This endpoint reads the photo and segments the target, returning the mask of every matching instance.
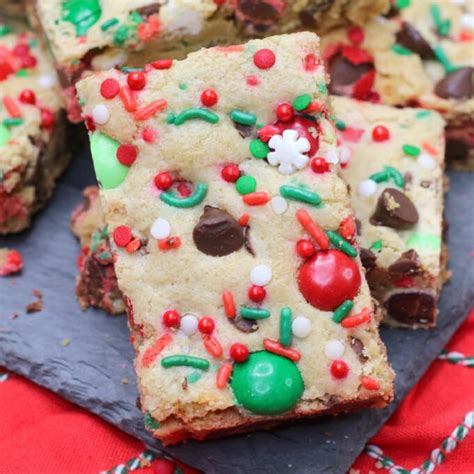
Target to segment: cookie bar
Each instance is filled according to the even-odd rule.
[[[203,0],[169,0],[165,1],[137,0],[130,1],[118,0],[28,0],[29,19],[47,36],[68,101],[68,113],[71,120],[80,121],[80,109],[75,98],[74,84],[91,70],[102,70],[117,66],[141,66],[161,58],[182,58],[189,52],[204,46],[234,44],[249,36],[265,36],[316,27],[326,28],[349,21],[361,24],[368,18],[388,9],[388,0],[306,0],[295,2],[283,0],[239,0],[225,1]],[[169,62],[154,62],[155,67],[164,68]]]
[[[22,230],[29,226],[32,214],[41,208],[51,195],[56,178],[63,170],[68,162],[69,156],[64,137],[66,130],[63,107],[55,74],[51,73],[52,65],[32,34],[26,31],[13,31],[12,25],[0,21],[0,234],[14,233]]]
[[[379,302],[386,322],[391,325],[414,328],[435,326],[436,322],[438,295],[447,275],[446,267],[447,255],[443,245],[443,217],[444,121],[437,112],[410,108],[400,109],[367,103],[341,97],[332,97],[332,108],[337,119],[338,133],[341,144],[342,174],[350,187],[351,199],[357,219],[361,260],[366,269],[366,275],[372,294]]]
[[[80,240],[81,252],[78,258],[78,264],[79,274],[76,280],[76,295],[82,308],[86,309],[90,306],[102,309],[108,313],[115,315],[122,314],[125,310],[122,294],[119,290],[114,268],[114,264],[107,227],[103,220],[102,211],[100,204],[99,191],[96,186],[89,186],[83,192],[84,201],[73,212],[71,218],[71,228],[73,232]]]
[[[90,131],[91,148],[106,222],[109,226],[119,287],[124,292],[134,347],[141,402],[148,428],[167,445],[189,437],[200,439],[271,426],[282,421],[324,413],[338,413],[366,406],[384,406],[391,400],[393,375],[377,332],[378,322],[354,242],[353,219],[345,183],[338,177],[336,131],[327,117],[324,69],[319,61],[318,37],[310,32],[251,41],[244,45],[204,49],[164,70],[100,72],[78,83],[78,91]]]
[[[357,99],[397,106],[417,106],[441,112],[447,121],[446,139],[447,163],[454,168],[474,168],[474,4],[470,2],[443,0],[410,0],[396,3],[387,18],[380,18],[372,21],[363,28],[339,29],[323,38],[322,49],[331,78],[330,90],[334,94],[350,96]]]

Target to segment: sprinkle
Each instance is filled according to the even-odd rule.
[[[292,330],[291,332],[292,324],[292,312],[290,308],[285,307],[280,310],[280,323],[279,327],[280,335],[280,341],[281,345],[287,347],[291,345],[292,339]]]
[[[9,126],[17,126],[23,124],[24,120],[21,118],[5,118],[2,122],[3,125],[8,127]]]
[[[247,226],[249,221],[250,217],[248,213],[243,213],[240,217],[238,221],[239,225],[242,227],[243,227]]]
[[[387,127],[386,127],[382,125],[378,125],[373,128],[372,133],[372,137],[374,141],[378,142],[382,142],[388,140],[390,137],[390,133]]]
[[[197,205],[203,201],[207,193],[208,189],[208,185],[203,183],[198,183],[195,188],[194,192],[188,197],[182,198],[176,196],[169,191],[164,192],[160,194],[160,200],[173,207],[182,208],[188,208],[193,207]]]
[[[441,37],[445,37],[448,35],[451,27],[451,20],[449,19],[443,20],[442,18],[441,11],[439,5],[435,4],[436,3],[431,3],[430,8],[431,15],[436,28]]]
[[[259,286],[264,286],[269,284],[273,276],[271,267],[262,264],[257,266],[253,267],[250,273],[250,280],[252,284]]]
[[[226,291],[222,293],[222,298],[226,315],[229,319],[234,319],[236,315],[236,310],[233,296],[231,292],[230,291]]]
[[[347,255],[351,257],[357,257],[357,250],[346,240],[337,232],[328,230],[326,233],[330,241],[333,245],[335,247],[343,252]]]
[[[202,337],[204,346],[208,353],[214,357],[217,358],[221,356],[223,352],[222,346],[216,338],[205,333]]]
[[[395,4],[396,8],[401,9],[401,10],[406,8],[410,6],[411,2],[411,0],[395,0]]]
[[[422,153],[418,156],[417,161],[417,163],[421,166],[426,169],[431,170],[435,169],[437,165],[436,161],[429,155],[426,153]]]
[[[287,200],[280,196],[273,196],[270,201],[270,205],[275,214],[280,215],[284,214],[287,210],[288,209],[288,205]]]
[[[247,75],[246,81],[247,85],[252,86],[256,86],[260,84],[260,79],[255,75],[249,75],[248,77]]]
[[[162,99],[157,99],[159,100],[154,101],[147,105],[137,110],[134,115],[135,120],[140,121],[146,120],[152,117],[157,113],[167,108],[168,104],[166,100]]]
[[[262,141],[259,139],[255,139],[250,142],[249,146],[249,150],[253,157],[260,159],[266,158],[270,150],[267,144]]]
[[[164,172],[157,174],[154,178],[154,183],[156,187],[160,190],[165,191],[169,189],[173,184],[174,180],[172,175],[168,172]]]
[[[261,49],[254,53],[253,60],[254,64],[260,69],[267,69],[271,68],[274,64],[276,59],[274,53],[269,49]]]
[[[106,99],[111,99],[118,95],[120,91],[120,86],[117,80],[116,80],[112,78],[108,78],[102,82],[100,89],[101,95]]]
[[[141,242],[139,238],[135,238],[128,243],[125,248],[127,252],[131,254],[138,250],[141,246]]]
[[[405,180],[402,174],[395,168],[388,165],[384,167],[389,177],[392,179],[396,186],[403,188],[405,187]]]
[[[380,387],[379,383],[373,378],[368,376],[362,376],[361,378],[361,382],[362,386],[368,390],[375,391],[373,390],[378,390]]]
[[[9,96],[4,96],[3,99],[3,103],[11,118],[18,118],[22,115],[20,109],[14,100]]]
[[[347,164],[350,160],[352,153],[351,149],[345,146],[341,146],[337,149],[339,150],[340,159],[340,163],[343,164]]]
[[[216,384],[217,388],[221,389],[225,388],[229,380],[232,373],[233,367],[232,363],[227,362],[223,364],[222,364],[217,372],[216,377]]]
[[[205,359],[197,357],[185,355],[174,355],[166,357],[161,360],[161,364],[164,368],[168,368],[181,366],[185,366],[206,371],[209,369],[209,361]]]
[[[180,322],[181,318],[180,314],[175,310],[170,309],[165,311],[162,316],[162,320],[164,325],[171,328],[172,327],[177,328],[180,326]]]
[[[345,361],[341,360],[334,360],[331,364],[330,369],[331,375],[337,379],[341,379],[346,378],[349,371],[349,369],[348,365]]]
[[[283,347],[281,344],[276,341],[269,339],[264,339],[263,344],[264,348],[268,351],[273,353],[287,358],[295,362],[300,361],[301,355],[297,350]]]
[[[255,192],[244,195],[242,199],[245,204],[252,206],[264,205],[270,200],[270,196],[265,192]]]
[[[216,92],[212,89],[205,89],[201,94],[201,102],[204,106],[208,107],[212,107],[214,105],[218,102],[218,96]]]
[[[194,335],[197,332],[198,328],[198,320],[196,316],[190,313],[187,313],[181,318],[180,329],[185,335],[190,336]]]
[[[345,300],[334,312],[332,318],[332,320],[336,323],[341,323],[345,317],[349,314],[352,309],[354,305],[354,303],[350,300]]]
[[[48,89],[52,87],[56,84],[57,80],[55,76],[53,74],[49,74],[45,73],[46,74],[42,74],[38,77],[37,81],[40,86],[45,89]]]
[[[244,195],[255,192],[257,185],[256,179],[254,177],[250,176],[241,176],[237,179],[236,184],[236,190],[237,190],[239,194]]]
[[[247,360],[249,356],[249,351],[248,347],[244,344],[240,343],[233,343],[230,348],[229,353],[230,357],[236,362],[243,362]]]
[[[119,20],[116,18],[110,18],[102,23],[100,27],[102,31],[106,31],[115,25],[119,23]]]
[[[154,69],[161,70],[168,69],[172,67],[173,61],[172,59],[161,59],[163,60],[158,60],[151,63],[151,65]]]
[[[396,43],[391,48],[392,51],[397,54],[404,56],[408,56],[413,54],[412,51],[406,48],[401,45]]]
[[[406,144],[405,143],[402,147],[403,152],[407,155],[410,156],[414,157],[418,156],[421,152],[420,148],[414,145]]]
[[[280,194],[285,198],[306,203],[311,205],[316,206],[320,205],[322,201],[320,197],[317,193],[300,188],[300,187],[284,185],[280,187]]]
[[[309,94],[304,94],[295,98],[292,103],[293,108],[298,111],[301,111],[305,109],[310,105],[311,101],[311,95]]]
[[[210,123],[215,124],[219,121],[218,115],[213,112],[209,110],[198,108],[190,108],[183,111],[177,115],[174,121],[174,125],[178,126],[182,124],[188,120],[195,119],[200,119],[206,121]]]
[[[293,106],[288,103],[282,103],[277,106],[276,113],[278,120],[280,120],[284,122],[288,122],[292,120],[294,116],[294,110]]]
[[[160,250],[167,251],[175,249],[178,249],[181,245],[181,241],[180,237],[176,236],[172,237],[170,237],[158,241],[158,247]]]
[[[303,227],[313,238],[317,243],[322,250],[326,250],[329,246],[329,241],[328,237],[315,221],[311,217],[308,212],[304,209],[298,209],[296,212],[296,216],[298,220]]]
[[[201,373],[197,372],[192,372],[192,373],[186,376],[186,381],[190,384],[194,383],[201,379],[202,375]]]
[[[242,307],[240,311],[240,314],[242,318],[250,319],[254,320],[265,319],[270,317],[270,313],[269,310],[262,308],[258,308]]]
[[[456,68],[451,62],[445,52],[441,45],[437,45],[434,49],[434,52],[437,59],[448,73],[454,71]]]
[[[100,124],[102,125],[107,123],[108,122],[110,117],[110,113],[108,109],[105,105],[101,104],[98,104],[93,108],[92,113],[92,117],[95,123]]]
[[[362,311],[354,315],[344,318],[342,322],[341,321],[341,326],[345,328],[351,328],[356,327],[369,321],[371,317],[371,310],[368,308],[363,308]]]
[[[310,320],[303,316],[299,315],[293,320],[291,328],[293,335],[299,338],[304,338],[308,336],[311,330],[312,325]]]
[[[257,117],[254,114],[239,110],[233,110],[230,114],[231,119],[235,122],[244,125],[251,126],[255,125],[257,121]]]
[[[114,231],[113,232],[113,239],[115,243],[118,247],[126,247],[126,246],[132,239],[132,233],[131,228],[125,225],[121,225],[117,227],[116,227]]]
[[[342,131],[346,129],[346,125],[344,121],[340,119],[336,119],[335,124],[336,129],[340,130]]]
[[[324,350],[325,355],[330,359],[333,360],[340,359],[344,353],[345,348],[343,343],[338,340],[329,340],[331,341],[326,342]]]
[[[130,167],[135,161],[137,157],[137,150],[135,146],[131,144],[122,144],[117,148],[116,155],[117,159],[122,165]]]
[[[364,197],[368,197],[374,194],[377,190],[377,184],[374,180],[370,179],[366,179],[366,180],[361,181],[358,186],[358,194]]]
[[[158,135],[158,131],[152,128],[144,128],[142,132],[142,136],[143,140],[147,143],[154,143]]]
[[[237,165],[232,163],[227,165],[226,165],[222,168],[221,173],[221,177],[227,182],[236,182],[237,180],[240,176],[240,171]]]
[[[382,250],[383,245],[383,241],[381,240],[377,240],[370,246],[370,250],[373,250],[379,252]]]
[[[143,356],[142,361],[142,367],[149,367],[153,364],[157,357],[163,350],[166,347],[172,342],[172,337],[168,334],[163,334],[156,340],[154,344],[146,349]]]
[[[123,104],[125,109],[129,112],[134,112],[136,109],[137,105],[136,100],[134,94],[128,86],[129,85],[126,85],[121,87],[119,94],[119,96]]]
[[[152,225],[150,229],[150,235],[157,240],[161,240],[167,238],[171,233],[171,228],[170,223],[166,220],[158,217]]]

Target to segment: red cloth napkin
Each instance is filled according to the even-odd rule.
[[[198,474],[195,470],[173,461],[157,457],[146,451],[142,443],[127,435],[95,416],[21,377],[0,369],[0,474],[21,473],[75,473],[126,472],[170,474]],[[420,474],[435,472],[439,474],[474,474],[474,310],[450,343],[443,358],[436,361],[422,379],[411,391],[397,411],[382,429],[370,442],[365,451],[354,464],[350,474],[383,472],[398,474],[410,472]]]

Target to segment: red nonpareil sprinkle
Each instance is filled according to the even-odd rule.
[[[128,243],[132,240],[132,232],[131,228],[125,225],[121,225],[117,227],[116,227],[113,232],[113,239],[115,244],[119,247],[126,247]]]
[[[245,345],[241,343],[235,343],[231,345],[229,352],[230,357],[236,362],[243,362],[247,360],[249,356],[249,350],[246,345]]]
[[[162,172],[164,173],[160,173],[154,177],[154,183],[156,187],[160,190],[165,191],[169,189],[173,184],[174,180],[172,175],[168,172]]]
[[[257,303],[261,302],[265,299],[266,295],[266,291],[264,287],[256,285],[251,285],[248,289],[247,293],[250,300]]]
[[[154,362],[158,356],[164,349],[166,347],[172,342],[172,336],[168,334],[163,334],[156,340],[154,344],[146,349],[142,358],[142,366],[147,368],[151,366]]]
[[[346,317],[341,321],[341,326],[347,329],[356,327],[369,321],[370,321],[372,312],[369,308],[363,308],[359,313]]]
[[[354,237],[356,228],[355,227],[355,221],[352,215],[349,215],[340,222],[339,228],[339,232],[346,240],[350,240]]]
[[[166,100],[162,99],[159,99],[137,110],[134,115],[135,120],[140,121],[146,120],[152,117],[157,113],[166,109],[168,104]]]
[[[275,63],[276,59],[275,54],[269,49],[260,49],[254,54],[253,59],[255,65],[260,69],[268,69],[272,67]]]
[[[378,381],[371,377],[367,376],[362,376],[361,378],[361,382],[362,386],[368,390],[374,391],[379,389],[380,387]]]
[[[205,89],[201,94],[201,101],[203,105],[207,107],[211,107],[217,103],[218,101],[218,95],[214,90],[210,89]]]
[[[221,177],[227,182],[236,182],[237,180],[240,176],[240,171],[237,165],[235,164],[228,164],[223,167],[221,171]]]
[[[348,365],[345,361],[341,360],[334,360],[331,364],[330,369],[331,375],[336,378],[338,379],[342,379],[348,376],[349,369]]]
[[[150,15],[147,20],[139,24],[137,28],[137,36],[142,42],[146,42],[150,41],[154,38],[160,33],[161,29],[161,23],[156,15]]]
[[[310,53],[305,56],[304,61],[304,67],[305,71],[310,72],[311,72],[315,71],[319,63],[317,57],[312,53]]]
[[[243,227],[247,226],[250,218],[250,215],[247,213],[243,213],[240,217],[238,221],[241,227]]]
[[[13,98],[9,96],[4,96],[3,99],[3,103],[9,115],[13,118],[18,118],[22,116],[21,111],[17,104]]]
[[[20,60],[23,68],[32,68],[36,66],[37,64],[37,59],[33,56],[22,56]]]
[[[403,288],[412,288],[416,286],[416,282],[415,281],[412,277],[406,276],[407,277],[402,277],[397,279],[394,283],[396,287]]]
[[[390,137],[390,133],[387,127],[386,127],[382,125],[378,125],[373,128],[372,133],[372,137],[374,141],[378,142],[382,142],[388,140]]]
[[[147,143],[154,143],[158,135],[158,131],[152,128],[144,128],[142,132],[142,136],[143,140]]]
[[[211,317],[207,316],[202,318],[201,318],[198,323],[198,328],[201,333],[206,334],[210,334],[214,331],[215,327],[215,323],[213,319]]]
[[[222,293],[222,298],[226,315],[229,319],[234,319],[236,315],[236,311],[234,299],[232,294],[230,291],[226,291]]]
[[[357,26],[354,26],[348,30],[347,34],[349,41],[354,44],[352,45],[358,46],[364,41],[365,35],[363,29]]]
[[[119,162],[125,166],[131,166],[135,161],[137,157],[137,150],[135,146],[130,144],[122,144],[117,148],[116,156]]]
[[[283,103],[277,106],[276,113],[278,119],[284,122],[288,122],[292,120],[294,116],[294,110],[291,104],[287,103]]]
[[[126,246],[125,248],[127,252],[131,254],[137,251],[141,246],[141,242],[139,238],[135,238],[129,242]]]
[[[129,112],[133,112],[136,110],[137,106],[136,99],[134,94],[132,90],[126,85],[121,87],[119,94],[119,96],[123,104],[125,109]]]
[[[173,60],[171,59],[164,59],[162,60],[158,60],[151,63],[151,66],[155,69],[159,70],[163,70],[171,68],[173,64]]]
[[[12,51],[14,55],[20,57],[24,56],[29,55],[30,50],[30,46],[29,45],[25,43],[23,43],[15,45]]]
[[[242,198],[244,203],[247,205],[253,206],[264,205],[270,200],[270,196],[265,192],[254,192],[244,195]]]
[[[222,347],[218,340],[215,337],[207,335],[208,334],[203,334],[202,338],[203,342],[203,344],[208,353],[214,357],[219,357],[222,355],[223,351]]]
[[[180,237],[176,236],[177,237],[168,237],[167,239],[159,240],[158,243],[158,248],[161,250],[166,251],[170,250],[177,249],[181,246],[181,241]]]
[[[375,78],[375,71],[369,71],[358,79],[358,81],[354,84],[352,93],[352,97],[359,100],[366,100],[370,99],[371,95],[371,90],[373,86]]]
[[[102,96],[107,99],[111,99],[115,97],[119,94],[120,90],[120,86],[117,80],[116,80],[112,78],[108,78],[103,81],[101,85],[100,90]]]
[[[304,258],[307,258],[312,256],[315,252],[315,248],[312,242],[306,239],[299,239],[296,245],[296,250],[298,255]]]
[[[351,46],[343,46],[341,49],[341,53],[343,57],[353,64],[357,65],[369,63],[373,63],[373,57],[369,53],[364,50],[357,47]]]
[[[304,209],[298,209],[296,212],[297,219],[303,227],[313,238],[322,250],[328,249],[329,245],[329,239],[323,230],[319,226],[311,217],[308,212]]]
[[[258,76],[254,75],[249,75],[248,77],[247,75],[246,81],[247,85],[252,86],[256,86],[260,84],[260,80]]]
[[[168,310],[164,312],[162,316],[163,324],[168,327],[178,328],[180,325],[180,321],[181,317],[179,313],[175,310]]]
[[[140,71],[132,71],[134,72],[130,72],[127,76],[127,83],[131,90],[141,90],[145,87],[146,83],[146,77],[144,73]]]
[[[48,109],[44,108],[42,109],[41,110],[41,127],[47,129],[51,129],[54,127],[55,123],[55,117],[52,111]]]
[[[281,129],[276,126],[272,125],[266,125],[261,128],[257,132],[260,139],[264,142],[268,142],[271,138],[273,136],[281,133]]]
[[[96,130],[96,126],[94,121],[92,117],[90,116],[86,116],[84,122],[87,130],[91,132],[93,132]]]
[[[227,362],[223,364],[222,364],[217,372],[216,377],[216,384],[217,388],[222,389],[226,387],[232,373],[233,367],[231,363]]]
[[[310,163],[312,171],[319,174],[329,171],[329,165],[323,157],[314,157],[311,161]]]
[[[36,96],[34,92],[30,89],[25,89],[20,92],[18,99],[19,97],[20,102],[33,105],[36,104]]]
[[[276,341],[269,339],[264,339],[263,344],[264,348],[270,352],[287,358],[295,362],[300,361],[301,355],[298,351],[294,349],[286,348]]]

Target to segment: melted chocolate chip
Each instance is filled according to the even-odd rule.
[[[383,16],[386,18],[392,18],[399,15],[399,10],[396,6],[395,4],[391,4],[388,10]]]
[[[382,193],[378,199],[375,211],[370,220],[373,225],[380,226],[387,226],[396,229],[402,230],[409,229],[418,222],[419,217],[417,209],[409,198],[402,192],[394,188],[386,188]]]
[[[247,251],[253,256],[255,256],[255,252],[252,246],[250,239],[250,227],[248,226],[247,225],[244,229],[244,245]]]
[[[347,87],[355,83],[365,74],[373,69],[373,65],[366,63],[357,65],[353,64],[340,54],[336,54],[329,60],[328,71],[331,78],[329,89],[330,93],[340,95],[348,95]]]
[[[232,319],[228,319],[228,321],[234,325],[238,330],[244,333],[252,333],[258,330],[258,324],[256,321],[243,318],[239,315],[236,316],[236,317]]]
[[[435,93],[440,97],[447,99],[466,99],[474,97],[474,67],[463,67],[447,74],[442,80],[438,82],[435,88]]]
[[[404,22],[400,31],[397,32],[396,37],[396,41],[401,45],[413,52],[419,55],[421,58],[426,60],[435,58],[434,52],[430,45],[423,37],[417,29],[413,27],[410,23]]]
[[[238,130],[239,134],[242,138],[247,138],[252,136],[254,132],[254,127],[252,126],[245,125],[235,122],[234,121],[234,125],[237,130]]]
[[[446,142],[446,160],[452,161],[456,160],[460,161],[464,161],[468,159],[469,153],[469,145],[466,140],[460,139],[448,138]]]
[[[436,315],[436,299],[432,294],[421,291],[400,292],[392,295],[383,303],[389,316],[400,323],[409,324],[413,324],[417,323],[422,324],[432,323]]]
[[[259,0],[237,0],[236,9],[238,17],[242,17],[249,22],[257,24],[265,24],[277,22],[281,15],[280,11],[273,5],[271,1]]]
[[[195,227],[193,231],[193,239],[196,246],[200,251],[208,255],[215,256],[224,256],[240,249],[244,243],[244,235],[243,230],[239,223],[227,212],[220,209],[209,206],[205,206],[204,211]]]
[[[388,267],[389,272],[394,276],[399,277],[414,275],[421,271],[421,266],[418,254],[414,249],[410,249],[402,254],[399,258]]]
[[[352,349],[357,355],[359,359],[362,363],[366,362],[368,359],[368,357],[364,355],[363,350],[364,350],[364,346],[362,342],[358,339],[354,337],[350,337],[350,345]]]
[[[356,232],[359,237],[361,234],[362,228],[362,224],[360,220],[356,218],[355,217],[355,220]]]
[[[140,15],[144,17],[148,17],[159,12],[160,8],[160,4],[158,3],[152,3],[152,4],[136,9],[136,10]]]
[[[369,270],[375,267],[376,265],[376,255],[369,249],[365,248],[361,248],[360,251],[360,256],[361,262],[365,269]]]

